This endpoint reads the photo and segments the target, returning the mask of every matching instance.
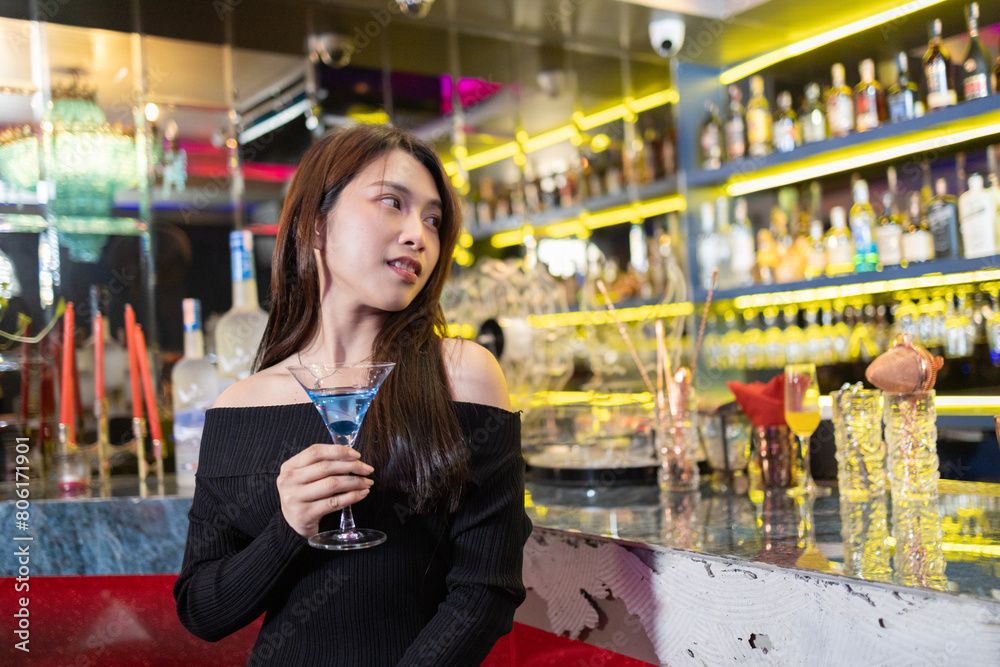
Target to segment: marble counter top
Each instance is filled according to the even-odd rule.
[[[587,489],[528,482],[525,507],[536,527],[611,538],[628,543],[693,552],[876,581],[893,582],[891,513],[887,505],[877,506],[841,503],[836,493],[810,501],[791,499],[782,494],[733,494],[714,491],[705,483],[699,493],[662,495],[656,486],[608,487]],[[143,498],[136,477],[114,478],[110,488],[92,487],[84,497],[62,498],[39,482],[31,490],[28,531],[16,530],[14,492],[9,484],[1,488],[0,525],[9,526],[11,533],[33,537],[33,573],[40,575],[103,574],[154,574],[179,572],[192,490],[179,490],[169,475],[161,493],[150,480]],[[987,600],[1000,600],[1000,484],[940,482],[940,512],[943,534],[941,549],[946,561],[945,580],[933,586],[952,593]],[[5,558],[0,575],[11,576],[13,565]],[[843,529],[845,519],[856,528],[853,535]],[[873,550],[874,541],[884,546]]]
[[[535,483],[528,485],[527,510],[535,526],[611,538],[652,547],[671,548],[881,582],[907,584],[894,575],[894,533],[890,505],[885,498],[879,503],[842,503],[834,487],[831,494],[811,500],[791,498],[780,492],[772,494],[733,494],[714,491],[707,484],[694,494],[663,494],[655,487],[568,488]],[[1000,484],[940,481],[939,509],[943,538],[938,546],[945,559],[945,582],[934,582],[933,588],[982,599],[1000,601]]]

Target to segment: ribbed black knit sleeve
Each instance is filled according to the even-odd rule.
[[[297,554],[307,547],[307,542],[288,525],[280,511],[274,513],[273,500],[277,493],[275,483],[279,461],[259,460],[259,456],[240,454],[241,431],[262,426],[257,419],[233,419],[235,412],[211,410],[206,416],[197,486],[189,516],[189,528],[181,572],[174,589],[179,619],[190,632],[205,640],[216,641],[252,622],[266,610],[269,595]],[[264,525],[251,539],[237,523],[256,521]],[[233,476],[221,474],[243,472],[254,470],[256,474]],[[276,441],[274,451],[282,450],[281,443]],[[231,486],[234,479],[240,480],[240,487]]]
[[[523,546],[531,531],[531,524],[524,511],[524,462],[521,452],[519,415],[498,409],[465,404],[470,410],[463,415],[471,426],[470,435],[471,461],[476,479],[474,486],[456,515],[451,531],[453,565],[446,579],[447,597],[407,651],[398,665],[409,667],[478,665],[486,658],[498,638],[511,630],[515,610],[525,598],[522,576]]]

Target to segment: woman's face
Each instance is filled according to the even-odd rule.
[[[333,209],[328,213],[322,231],[327,291],[323,300],[331,299],[336,309],[371,308],[383,311],[395,312],[406,308],[426,284],[435,268],[440,254],[439,228],[442,216],[442,204],[434,181],[429,171],[409,153],[395,149],[371,163],[346,185]]]

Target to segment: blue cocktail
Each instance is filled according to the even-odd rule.
[[[335,444],[353,447],[365,415],[380,386],[395,364],[391,363],[351,364],[315,364],[289,367],[289,371],[302,386],[318,410]],[[322,532],[309,538],[309,544],[313,547],[332,550],[348,550],[372,547],[385,541],[387,536],[380,531],[355,527],[351,506],[347,506],[342,510],[339,530]]]

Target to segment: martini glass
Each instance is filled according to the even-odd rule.
[[[394,363],[373,363],[351,364],[324,363],[289,367],[289,371],[304,389],[320,413],[335,444],[353,447],[364,417],[381,384],[395,365]],[[347,506],[342,509],[339,530],[321,532],[309,538],[308,543],[315,548],[331,550],[353,550],[367,548],[380,544],[386,540],[386,535],[378,530],[356,528],[351,508]]]

